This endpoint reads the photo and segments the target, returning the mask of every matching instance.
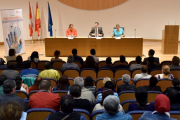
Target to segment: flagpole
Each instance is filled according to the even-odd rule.
[[[31,43],[34,43],[34,41],[33,41],[33,33],[32,33],[32,40]],[[29,1],[29,4],[30,4],[30,1]],[[32,26],[32,27],[34,27]],[[32,13],[31,14],[32,14]],[[33,28],[32,28],[33,29]]]

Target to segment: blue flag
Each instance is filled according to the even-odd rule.
[[[50,33],[51,38],[53,36],[53,32],[52,29],[53,23],[51,13],[50,7],[48,2],[48,30]]]

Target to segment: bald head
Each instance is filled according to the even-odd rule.
[[[39,85],[41,91],[42,90],[47,90],[47,91],[51,89],[51,82],[48,80],[42,80]]]
[[[51,63],[50,62],[46,62],[45,65],[45,69],[51,69]]]
[[[141,69],[142,73],[147,73],[148,69],[149,68],[145,65],[143,65]]]

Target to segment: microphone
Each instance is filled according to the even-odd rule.
[[[56,29],[55,31],[55,39],[56,37]]]
[[[135,39],[136,37],[136,29],[134,29],[135,31]]]

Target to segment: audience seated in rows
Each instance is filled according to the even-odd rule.
[[[37,77],[36,80],[35,80],[33,85],[29,87],[29,92],[33,91],[34,90],[40,90],[39,87],[39,85],[42,80],[42,78],[41,77]]]
[[[146,110],[153,111],[154,109],[154,104],[152,103],[148,104],[147,102],[148,94],[147,90],[143,87],[138,87],[135,92],[135,94],[136,100],[138,104],[134,103],[131,103],[128,108],[128,111],[141,110]]]
[[[72,51],[73,56],[74,60],[73,58],[74,61],[79,61],[83,66],[84,62],[83,59],[79,56],[77,54],[77,49],[74,48]]]
[[[3,66],[4,66],[5,62],[3,58],[0,58],[0,67]]]
[[[39,58],[39,53],[36,51],[32,52],[32,53],[30,57],[28,57],[28,60],[32,61],[36,63],[40,61]]]
[[[148,60],[148,64],[147,68],[148,66],[148,71],[149,73],[153,70],[157,68],[158,68],[160,67],[156,64],[154,64],[154,57],[149,57]]]
[[[99,59],[100,58],[96,57],[96,53],[95,49],[91,49],[90,51],[91,55],[94,59],[94,60],[98,65],[99,61]]]
[[[59,72],[56,70],[52,69],[51,63],[50,62],[46,62],[44,66],[45,66],[45,70],[44,70],[39,73],[39,77],[44,78],[52,78],[56,80],[59,80],[60,76]]]
[[[71,95],[65,95],[61,97],[60,104],[61,111],[54,113],[50,114],[46,119],[47,120],[64,120],[62,119],[66,120],[64,119],[69,120],[86,120],[85,116],[80,114],[76,112],[73,112],[74,107],[75,105],[75,101]]]
[[[112,70],[114,73],[115,69],[113,65],[112,66],[112,61],[111,57],[107,57],[106,60],[106,65],[105,65],[100,68],[106,68]]]
[[[60,56],[60,51],[58,50],[57,49],[54,53],[54,57],[50,59],[52,60],[50,60],[51,62],[56,61],[61,61],[63,60],[59,58]]]
[[[126,60],[125,56],[121,55],[120,58],[120,62],[121,64],[115,66],[115,69],[124,68],[130,69],[129,68],[129,67],[123,64],[127,61]]]
[[[124,74],[122,77],[122,80],[124,84],[123,85],[119,85],[117,89],[117,92],[118,94],[123,91],[135,91],[136,87],[135,85],[131,85],[129,84],[130,80],[130,76],[128,74]]]
[[[4,94],[3,89],[3,84],[6,79],[7,81],[7,76],[3,75],[1,75],[0,78],[0,95]]]
[[[13,80],[5,80],[3,83],[3,90],[4,94],[0,95],[0,106],[5,102],[11,101],[15,101],[21,104],[25,111],[28,109],[28,108],[25,102],[24,103],[24,99],[21,98],[15,95],[14,95],[16,88],[16,82]]]
[[[175,78],[172,80],[172,82],[173,86],[171,87],[166,88],[166,90],[162,93],[166,94],[169,88],[170,90],[170,88],[173,89],[177,89],[175,90],[180,91],[179,83],[180,85],[180,83],[179,79]]]
[[[153,112],[148,111],[143,113],[143,115],[138,119],[141,120],[174,120],[176,119],[170,118],[170,112],[169,114],[170,108],[170,101],[169,99],[166,95],[160,94],[156,96],[155,102],[154,107],[155,105],[155,111]]]
[[[113,95],[110,95],[106,97],[103,102],[103,105],[105,109],[105,112],[102,114],[96,116],[95,120],[133,120],[132,116],[128,114],[124,114],[123,112],[119,111],[119,108],[120,102],[117,97]]]
[[[143,63],[145,66],[148,62],[148,58],[151,57],[154,58],[154,63],[155,62],[159,63],[159,58],[155,57],[154,57],[155,51],[152,49],[150,49],[148,53],[148,56],[150,57],[145,58],[144,59]]]
[[[97,87],[93,85],[94,83],[93,79],[91,78],[93,77],[88,76],[85,78],[84,85],[85,88],[90,90],[90,92],[91,90],[93,94],[95,94],[97,90],[96,88]]]
[[[21,72],[21,77],[37,77],[39,75],[39,71],[37,69],[33,69],[30,61],[25,61],[24,64],[25,70],[24,68]]]
[[[85,63],[84,64],[83,68],[91,68],[97,70],[98,69],[97,66],[96,62],[95,62],[93,57],[92,56],[88,56],[86,59]]]
[[[130,70],[133,71],[135,69],[140,69],[142,67],[141,62],[142,58],[139,56],[137,56],[136,59],[136,64],[133,64],[130,66]]]
[[[20,90],[26,92],[28,95],[29,93],[29,89],[27,85],[23,83],[22,78],[21,77],[17,77],[15,80],[16,84],[16,90]]]
[[[152,76],[149,80],[149,85],[147,86],[143,86],[145,87],[147,91],[157,91],[162,92],[161,87],[160,86],[156,86],[158,82],[158,79],[156,77]]]
[[[104,87],[103,91],[105,89],[109,89],[113,90],[115,87],[113,82],[111,81],[107,81],[104,86]],[[96,101],[98,101],[102,100],[102,92],[98,94]],[[119,97],[117,93],[115,91],[114,94],[119,100]]]
[[[15,68],[24,68],[24,66],[22,56],[18,55],[16,58],[17,65],[16,63]]]
[[[76,84],[80,86],[81,86],[81,97],[82,99],[86,99],[93,103],[95,103],[95,99],[94,95],[91,90],[88,89],[84,87],[84,82],[82,77],[76,77],[74,80],[74,84]]]
[[[78,65],[74,63],[73,64],[74,58],[74,57],[70,55],[67,59],[67,63],[64,63],[62,66],[61,70],[64,71],[68,69],[75,69],[79,71],[80,71],[80,69]]]
[[[14,79],[20,76],[19,72],[15,70],[15,67],[13,63],[12,62],[8,62],[7,65],[7,70],[3,70],[1,74],[1,75],[5,75],[9,78]]]
[[[170,66],[169,64],[170,70],[176,69],[180,69],[180,64],[179,66],[180,61],[179,57],[175,56],[172,58],[172,61]]]
[[[54,111],[59,111],[59,106],[60,98],[58,94],[55,94],[50,92],[51,90],[51,82],[48,80],[42,80],[39,85],[40,91],[36,93],[33,94],[29,99],[29,104],[30,108],[50,108],[56,110]]]
[[[67,76],[63,75],[63,77],[62,75],[58,81],[57,80],[57,84],[53,89],[53,91],[59,90],[63,90],[68,91],[70,90],[70,84]]]
[[[142,73],[140,74],[136,74],[134,78],[134,81],[137,81],[138,79],[149,78],[152,76],[148,74],[147,75],[148,69],[149,68],[145,65],[144,64],[141,68]]]
[[[9,49],[9,56],[5,56],[7,62],[11,60],[16,60],[16,53],[15,49]]]
[[[107,81],[111,81],[112,80],[108,77],[105,77],[103,80],[102,84],[103,84],[104,86]],[[103,90],[105,88],[103,87],[101,88],[100,89],[99,87],[98,92]],[[117,90],[113,89],[114,92],[117,92],[115,91]]]
[[[162,74],[158,74],[154,76],[158,79],[173,79],[173,75],[171,73],[170,75],[170,70],[169,66],[165,65],[164,65],[162,69]]]
[[[92,104],[86,99],[82,99],[81,96],[81,86],[80,86],[76,84],[74,86],[73,84],[70,88],[70,95],[72,95],[75,101],[74,109],[75,108],[80,109],[84,109],[87,110],[90,114],[92,111]]]

